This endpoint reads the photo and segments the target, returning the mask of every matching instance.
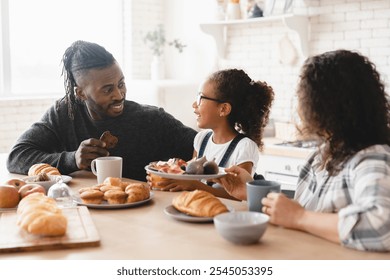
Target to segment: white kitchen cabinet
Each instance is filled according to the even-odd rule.
[[[298,149],[292,148],[289,156],[288,148],[285,148],[280,151],[285,151],[284,155],[273,154],[267,153],[268,154],[261,153],[256,172],[263,175],[267,181],[268,180],[277,181],[281,183],[281,187],[282,191],[290,197],[293,197],[296,189],[298,177],[301,168],[305,163],[307,159],[306,157],[298,157],[290,156],[295,153],[292,153]],[[308,149],[302,152],[309,154],[312,150]]]
[[[203,32],[208,34],[212,36],[215,40],[218,54],[221,58],[225,58],[225,50],[227,41],[227,37],[228,27],[232,26],[254,24],[258,25],[260,27],[266,23],[274,22],[278,21],[282,21],[287,28],[293,30],[298,34],[300,44],[299,49],[302,55],[305,59],[308,55],[308,43],[309,25],[309,21],[306,16],[286,14],[287,15],[281,15],[265,17],[254,18],[242,20],[234,20],[216,21],[204,23],[200,23],[200,27]]]

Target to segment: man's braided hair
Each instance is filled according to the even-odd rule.
[[[63,66],[62,73],[64,77],[65,96],[56,104],[56,108],[58,109],[61,102],[65,102],[67,105],[69,118],[73,120],[74,116],[75,105],[78,101],[75,92],[75,87],[77,86],[76,79],[84,74],[91,69],[101,69],[112,65],[115,61],[114,56],[104,48],[98,44],[79,40],[73,43],[65,52],[62,59]]]

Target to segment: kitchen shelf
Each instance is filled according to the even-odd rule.
[[[227,40],[227,35],[228,27],[232,26],[254,24],[259,25],[268,23],[273,22],[282,21],[287,28],[294,31],[298,34],[300,44],[299,49],[302,55],[305,59],[308,55],[308,45],[309,23],[307,16],[287,14],[283,15],[255,18],[251,19],[239,20],[213,21],[215,22],[200,23],[200,27],[203,32],[212,36],[215,40],[218,54],[221,58],[225,58],[225,52]]]

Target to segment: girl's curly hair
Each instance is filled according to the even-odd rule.
[[[262,149],[263,145],[262,139],[264,127],[267,125],[271,106],[274,98],[274,94],[273,89],[264,82],[259,81],[255,82],[242,70],[236,69],[228,69],[215,72],[207,79],[215,84],[218,98],[231,104],[232,109],[228,117],[228,120],[231,126],[251,139]]]
[[[345,50],[336,50],[312,57],[307,59],[302,69],[298,86],[299,113],[302,120],[301,131],[304,133],[317,135],[324,142],[325,148],[322,153],[323,161],[323,166],[331,175],[335,175],[342,169],[344,164],[357,152],[372,145],[379,144],[390,144],[390,105],[386,95],[384,85],[373,63],[366,57],[356,52]]]

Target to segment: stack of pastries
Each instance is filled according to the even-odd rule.
[[[62,214],[62,210],[58,207],[54,199],[48,197],[41,193],[34,193],[27,196],[20,201],[17,211],[18,218],[17,219],[17,223],[21,228],[29,233],[44,236],[60,236],[65,235],[67,228],[67,218]]]
[[[109,177],[101,184],[90,187],[87,187],[79,189],[80,197],[83,203],[88,204],[100,204],[105,201],[109,204],[118,204],[131,203],[145,200],[150,197],[150,192],[149,188],[141,183],[136,183],[124,182],[119,178]]]

